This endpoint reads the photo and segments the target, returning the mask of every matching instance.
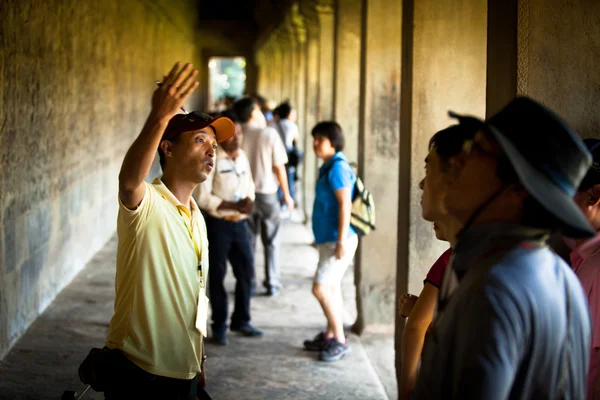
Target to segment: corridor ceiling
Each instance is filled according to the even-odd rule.
[[[280,24],[281,20],[295,0],[197,0],[201,24],[209,22],[212,27],[218,21],[222,21],[231,29],[231,21],[236,21],[236,24],[244,25],[246,33],[248,29],[253,31],[254,40],[265,35]]]

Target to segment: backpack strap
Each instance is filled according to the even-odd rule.
[[[336,163],[342,161],[340,162],[344,162],[345,160],[341,158],[337,158],[333,160],[329,166],[320,173],[319,178],[319,179],[324,176],[328,184],[329,184],[329,180],[328,175],[331,170]]]

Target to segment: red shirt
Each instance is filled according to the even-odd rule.
[[[452,255],[452,248],[449,248],[440,256],[430,269],[424,281],[424,284],[428,282],[439,289],[441,288],[443,275]]]

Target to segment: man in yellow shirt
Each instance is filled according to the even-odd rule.
[[[228,118],[213,119],[201,113],[177,114],[184,101],[199,85],[194,79],[198,72],[190,63],[182,67],[177,63],[153,95],[151,112],[140,134],[129,149],[124,159],[119,177],[119,211],[117,227],[118,239],[114,315],[111,321],[106,346],[111,349],[118,349],[123,355],[119,361],[110,366],[111,376],[105,391],[105,399],[194,399],[199,375],[201,371],[203,339],[206,335],[206,324],[208,305],[205,288],[208,272],[208,245],[204,220],[192,196],[194,189],[208,177],[214,166],[217,143],[226,140],[233,135],[235,127]],[[163,173],[162,177],[149,184],[144,181],[158,149]]]

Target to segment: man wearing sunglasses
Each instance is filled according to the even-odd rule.
[[[452,258],[443,278],[436,314],[424,347],[417,384],[413,399],[584,399],[590,347],[590,322],[585,296],[575,274],[545,243],[551,231],[560,230],[566,235],[581,238],[593,236],[595,232],[573,200],[573,195],[591,163],[589,153],[576,133],[556,114],[529,98],[517,98],[487,121],[452,114],[462,124],[480,124],[474,139],[466,142],[461,153],[449,161],[453,169],[444,203],[447,210],[461,222],[463,228],[457,236]]]
[[[235,127],[228,118],[213,119],[201,113],[178,114],[184,102],[199,84],[194,81],[198,71],[188,64],[181,68],[178,62],[153,94],[151,112],[140,134],[126,153],[119,176],[119,210],[117,226],[118,241],[116,273],[116,295],[113,316],[105,346],[117,354],[118,361],[108,366],[109,378],[104,391],[106,399],[194,399],[203,357],[203,339],[206,335],[207,310],[206,285],[208,273],[208,245],[204,220],[192,196],[194,189],[207,178],[213,169],[217,143],[225,141],[234,134]],[[158,149],[163,176],[150,184],[144,181]]]

